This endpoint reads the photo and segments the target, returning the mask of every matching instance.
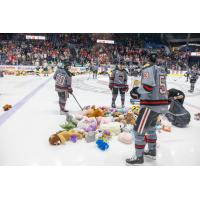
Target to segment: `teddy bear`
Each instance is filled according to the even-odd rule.
[[[118,117],[122,114],[120,112],[116,111],[112,113],[112,116],[114,117]]]
[[[114,118],[114,121],[119,122],[123,122],[124,120],[124,115],[120,114],[122,115],[118,115],[120,116]]]
[[[105,113],[105,110],[100,109],[102,108],[96,108],[95,106],[91,106],[93,107],[88,108],[84,113],[85,116],[90,117],[103,117]]]
[[[12,108],[12,106],[8,104],[6,104],[3,106],[3,110],[6,111],[7,111]]]
[[[121,122],[125,124],[128,124],[135,125],[136,120],[134,116],[131,112],[128,112],[124,117],[124,118]]]
[[[54,134],[49,137],[49,143],[52,145],[56,145],[65,144],[67,140],[68,141],[71,140],[73,142],[77,140],[75,139],[82,139],[84,136],[84,132],[79,131],[75,130],[71,130],[69,131],[60,131]]]

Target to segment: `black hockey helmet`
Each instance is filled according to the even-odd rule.
[[[120,65],[125,65],[125,61],[121,59],[118,63]]]
[[[64,68],[69,68],[71,66],[71,62],[69,61],[64,61],[63,66],[64,64]]]
[[[150,62],[155,63],[156,63],[157,59],[157,53],[155,52],[151,52],[148,56]]]

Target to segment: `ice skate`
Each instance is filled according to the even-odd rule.
[[[142,155],[142,157],[138,157],[134,156],[133,157],[126,159],[126,165],[131,166],[131,165],[133,166],[136,165],[134,166],[140,165],[144,163],[144,159]]]
[[[112,103],[111,107],[113,108],[117,108],[116,107],[115,103]]]
[[[70,111],[67,110],[60,110],[60,115],[65,115]]]
[[[154,150],[149,150],[144,152],[144,156],[151,159],[156,160],[156,149]]]

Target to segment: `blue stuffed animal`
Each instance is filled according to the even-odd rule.
[[[97,145],[100,150],[104,151],[108,149],[109,147],[108,143],[107,143],[100,139],[99,138],[96,142]]]

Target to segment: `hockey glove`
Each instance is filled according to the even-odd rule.
[[[130,96],[134,99],[139,99],[140,97],[140,95],[137,91],[137,89],[140,87],[134,87],[130,92]]]
[[[73,93],[73,89],[70,87],[69,86],[68,91],[71,95]]]
[[[124,89],[125,92],[128,92],[129,88],[127,84]]]
[[[111,84],[109,84],[110,91],[111,90],[113,89],[113,85]]]
[[[123,92],[127,92],[129,89],[128,85],[127,85],[123,88],[122,89]]]

